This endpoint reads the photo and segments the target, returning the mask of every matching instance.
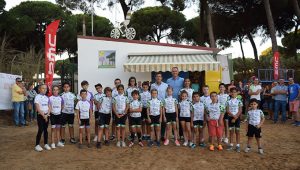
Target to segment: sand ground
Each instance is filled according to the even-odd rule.
[[[59,148],[49,151],[44,151],[40,153],[34,151],[35,138],[37,130],[37,123],[32,123],[26,127],[16,127],[11,124],[8,116],[0,115],[0,169],[28,169],[32,170],[49,169],[141,169],[158,169],[162,170],[167,169],[296,169],[300,170],[300,127],[290,126],[291,120],[284,124],[272,124],[270,120],[266,121],[262,129],[263,135],[262,139],[265,152],[264,156],[257,153],[256,142],[252,146],[252,152],[248,153],[238,153],[231,151],[216,151],[212,152],[207,149],[198,147],[194,149],[183,147],[175,147],[172,143],[168,146],[154,147],[150,148],[146,147],[142,148],[136,145],[132,148],[117,148],[114,142],[109,146],[103,146],[102,149],[96,149],[94,145],[91,149],[84,147],[84,149],[78,149],[77,145],[67,143],[64,148]],[[246,143],[245,128],[245,124],[242,124],[241,136],[242,144],[243,149]],[[78,130],[76,125],[75,134],[78,137]]]

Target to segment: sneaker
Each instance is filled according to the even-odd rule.
[[[121,141],[121,143],[122,147],[126,147],[126,143],[123,141]]]
[[[246,147],[244,151],[246,153],[250,152],[251,148],[250,147]]]
[[[224,138],[224,143],[227,144],[228,144],[229,141],[228,138]]]
[[[214,151],[214,145],[210,145],[209,149],[210,151]]]
[[[109,146],[109,141],[107,140],[105,140],[104,143],[106,146]]]
[[[129,143],[129,147],[132,147],[134,144],[132,141]]]
[[[61,141],[65,146],[65,139],[61,139]],[[72,139],[72,138],[71,137],[71,139]]]
[[[96,147],[98,149],[102,148],[101,147],[101,142],[97,142]]]
[[[75,138],[71,138],[70,141],[70,143],[75,144],[76,144],[76,142]],[[65,145],[65,143],[62,144]]]
[[[139,146],[143,147],[144,145],[141,140],[138,144],[139,144]]]
[[[39,152],[43,151],[43,149],[40,145],[36,145],[34,149],[35,149],[35,151]]]
[[[160,141],[157,141],[156,143],[157,147],[160,147],[161,146]]]
[[[294,121],[294,122],[290,124],[296,126],[298,122]]]
[[[55,143],[52,143],[51,146],[52,150],[53,149],[57,148],[55,147]]]
[[[206,147],[206,144],[203,142],[198,145],[203,148]]]
[[[93,140],[93,142],[97,142],[98,138],[98,136],[95,136]]]
[[[79,143],[78,148],[81,149],[83,148],[83,145]]]
[[[148,148],[149,147],[153,146],[153,141],[151,140],[149,140],[147,146],[148,144]]]
[[[51,150],[51,147],[47,144],[45,144],[44,147],[46,150]]]
[[[117,147],[121,147],[121,142],[119,140],[116,145]]]
[[[264,152],[262,148],[258,149],[259,154],[264,154]]]
[[[164,142],[164,144],[165,146],[169,145],[169,139],[166,139]]]
[[[111,136],[109,140],[113,141],[115,138],[114,134],[113,136]]]
[[[226,150],[229,151],[233,150],[233,146],[231,145],[230,144]]]
[[[64,147],[63,143],[59,142],[57,144],[58,147]]]
[[[90,143],[88,143],[87,146],[89,148],[91,148],[92,147]]]
[[[183,144],[183,146],[188,146],[188,141],[185,141]]]
[[[175,144],[176,146],[180,146],[180,142],[177,140],[175,140]]]
[[[240,153],[240,146],[236,146],[236,152]]]
[[[222,145],[218,145],[218,150],[220,151],[224,150],[223,149]]]
[[[190,147],[193,149],[197,147],[196,146],[193,142],[191,145],[190,143]]]

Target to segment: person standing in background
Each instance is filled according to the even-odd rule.
[[[24,117],[24,95],[26,95],[26,92],[24,88],[22,88],[22,82],[21,78],[16,78],[16,82],[12,87],[12,99],[14,114],[14,122],[16,126],[24,126],[26,125]]]
[[[289,78],[288,95],[289,93],[289,108],[292,115],[294,115],[294,121],[295,119],[294,125],[296,126],[300,126],[300,116],[299,112],[300,96],[300,88],[299,84],[295,83],[293,78]]]
[[[274,87],[274,92],[272,93],[275,97],[275,102],[274,119],[274,123],[277,123],[278,119],[279,109],[281,109],[281,115],[282,113],[281,119],[282,123],[285,123],[286,119],[286,110],[287,98],[288,88],[289,87],[285,86],[284,81],[283,79],[279,79],[279,83],[278,85]]]
[[[36,119],[35,109],[34,104],[34,99],[37,94],[35,90],[34,91],[34,87],[33,84],[29,84],[27,92],[28,106],[27,106],[30,119],[30,122]]]
[[[253,84],[250,86],[249,91],[250,99],[256,98],[254,99],[258,100],[259,104],[259,108],[261,104],[261,98],[260,93],[262,92],[262,88],[260,84],[259,86],[259,82],[258,78],[255,78]]]

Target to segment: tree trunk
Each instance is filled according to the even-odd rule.
[[[126,0],[122,0],[118,1],[120,2],[122,9],[124,17],[125,20],[126,18],[127,12],[128,12],[130,8],[128,6],[125,1]]]
[[[242,41],[243,40],[241,36],[239,34],[239,42],[242,54],[242,58],[245,63],[245,57],[243,48]]]
[[[299,7],[298,0],[292,0],[292,4],[294,8],[295,14],[296,14],[298,23],[300,22],[300,11]]]
[[[206,31],[205,28],[205,7],[206,5],[204,4],[207,4],[207,0],[200,0],[199,4],[200,14],[199,18],[200,20],[200,33],[199,37],[200,45],[204,45],[205,44],[205,40],[204,39]]]
[[[207,27],[209,36],[210,46],[212,48],[216,48],[216,44],[214,36],[212,21],[211,16],[211,11],[209,6],[208,5],[207,3],[206,6],[206,13]]]
[[[276,34],[274,22],[272,15],[272,13],[269,0],[264,0],[264,5],[266,13],[268,24],[269,32],[271,37],[272,45],[272,49],[273,53],[277,52],[278,51],[278,47],[276,38]]]
[[[293,46],[294,50],[293,48],[294,52],[294,57],[295,61],[298,61],[298,57],[297,53],[296,42],[298,32],[299,22],[298,22],[295,27],[295,29],[293,39],[294,42],[292,43],[294,44]]]
[[[253,38],[251,34],[252,33],[247,33],[247,36],[250,41],[251,44],[253,49],[254,57],[256,62],[259,62],[257,48]]]

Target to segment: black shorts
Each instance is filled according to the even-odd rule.
[[[109,127],[111,118],[111,115],[109,114],[105,114],[100,112],[100,114],[98,111],[99,115],[97,119],[98,119],[98,125],[101,127]]]
[[[248,131],[246,136],[251,137],[253,137],[255,135],[256,138],[261,138],[262,137],[261,134],[261,128],[258,128],[250,124],[248,124]]]
[[[232,123],[233,117],[228,116],[230,117],[228,117],[229,130],[235,129],[238,130],[240,129],[240,117],[237,118],[234,123]]]
[[[89,128],[90,127],[90,123],[89,119],[80,119],[80,128]]]
[[[143,117],[141,117],[143,121],[144,121],[148,119],[147,112],[147,108],[142,108],[141,116]]]
[[[74,123],[74,114],[72,114],[62,113],[61,116],[61,123],[63,126],[67,124],[70,126],[71,124],[71,127]]]
[[[166,119],[167,125],[169,123],[176,122],[176,113],[174,112],[172,113],[165,113],[165,116],[167,120]]]
[[[151,121],[150,125],[153,126],[160,126],[160,115],[155,116],[151,115],[150,116]]]
[[[141,126],[142,122],[142,118],[140,117],[129,117],[129,123],[131,127],[134,127],[139,126],[137,127]]]
[[[99,112],[97,111],[94,112],[95,121],[95,123],[98,118],[99,120]]]
[[[191,117],[181,117],[180,116],[179,121],[191,122]]]
[[[61,114],[57,115],[55,115],[51,113],[50,116],[51,125],[61,125]]]
[[[225,112],[223,119],[226,120],[230,119],[229,118],[229,116],[227,112]]]
[[[193,121],[193,127],[196,128],[203,128],[203,120],[195,120],[197,121]]]
[[[128,115],[126,115],[122,116],[121,118],[118,118],[116,115],[115,118],[115,123],[117,127],[121,127],[119,126],[125,127],[127,116]]]

